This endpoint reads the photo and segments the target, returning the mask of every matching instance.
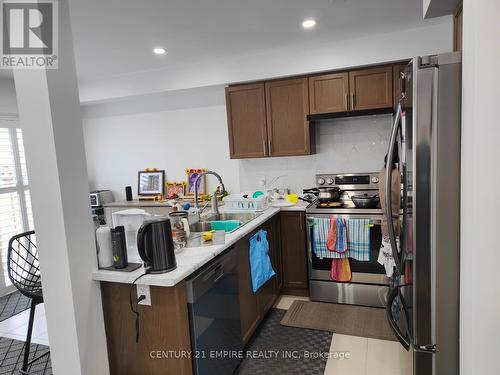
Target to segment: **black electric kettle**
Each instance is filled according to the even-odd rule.
[[[176,262],[170,220],[163,217],[162,219],[150,220],[144,222],[137,232],[137,246],[139,254],[143,261],[146,269],[151,273],[162,273],[172,271],[177,267]]]

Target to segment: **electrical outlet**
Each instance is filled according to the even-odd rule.
[[[260,182],[258,182],[260,187],[265,187],[266,185],[266,180],[267,179],[263,178],[258,181]]]
[[[137,298],[138,298],[142,295],[144,295],[146,298],[138,303],[141,305],[146,305],[150,306],[151,304],[151,300],[150,289],[149,285],[136,285],[137,289]]]

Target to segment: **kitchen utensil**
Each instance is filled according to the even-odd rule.
[[[252,198],[257,198],[265,194],[261,191],[257,191],[253,193]]]
[[[96,232],[98,263],[99,268],[109,267],[113,265],[113,254],[111,236],[111,229],[107,226],[100,226],[96,231]]]
[[[189,232],[188,213],[184,211],[177,211],[169,214],[171,224],[173,241],[177,253],[181,252],[183,248],[187,246],[189,236]]]
[[[379,195],[377,194],[371,195],[366,193],[362,195],[355,195],[351,196],[351,199],[355,206],[359,208],[374,208],[378,207],[380,202]]]
[[[285,200],[292,203],[296,204],[298,202],[299,198],[298,194],[288,194],[285,196]]]
[[[132,201],[133,199],[132,192],[132,188],[131,186],[127,186],[125,187],[126,197],[126,201]]]
[[[127,252],[126,247],[125,228],[122,226],[118,226],[110,230],[111,234],[111,238],[112,248],[114,267],[120,269],[124,268],[128,266]]]
[[[313,194],[317,196],[319,201],[322,202],[330,202],[337,201],[339,200],[341,195],[341,191],[339,187],[335,186],[333,187],[322,187],[310,189],[305,189],[304,188],[303,193],[308,193]]]
[[[161,219],[151,220],[145,221],[138,231],[137,236],[137,243],[139,254],[145,264],[145,268],[152,273],[161,273],[168,272],[176,268],[175,249],[172,234],[171,224],[169,219],[163,218]]]

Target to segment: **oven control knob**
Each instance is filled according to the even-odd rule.
[[[379,178],[377,176],[373,176],[371,177],[371,181],[373,184],[377,184],[379,182]]]
[[[329,178],[326,180],[327,184],[332,185],[334,182],[333,178]]]
[[[318,185],[322,185],[325,184],[325,179],[323,178],[318,178],[317,183]]]

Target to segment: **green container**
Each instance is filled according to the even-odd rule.
[[[220,220],[218,221],[211,221],[211,226],[212,230],[223,230],[226,232],[230,232],[236,229],[241,226],[241,222],[237,220]]]

